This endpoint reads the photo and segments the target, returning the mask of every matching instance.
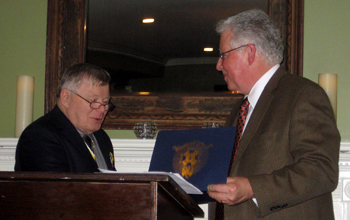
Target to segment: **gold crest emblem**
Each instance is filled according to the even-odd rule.
[[[198,141],[194,141],[194,142],[187,143],[181,146],[174,146],[173,149],[176,152],[173,159],[173,167],[175,171],[176,172],[181,174],[184,178],[188,179],[196,173],[201,170],[204,165],[206,164],[208,157],[208,149],[214,145],[207,145],[203,143]]]

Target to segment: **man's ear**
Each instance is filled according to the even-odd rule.
[[[60,93],[60,98],[59,100],[64,107],[67,108],[69,107],[69,102],[71,97],[71,93],[70,91],[66,89],[62,89]]]
[[[252,65],[255,60],[257,54],[256,53],[256,48],[254,44],[249,44],[247,45],[248,49],[248,59],[249,65]]]

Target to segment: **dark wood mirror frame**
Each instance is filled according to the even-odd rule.
[[[108,114],[102,128],[109,129],[132,129],[136,122],[147,121],[155,122],[159,130],[166,129],[189,129],[202,127],[205,122],[224,122],[231,109],[232,103],[242,96],[235,94],[223,94],[219,93],[219,95],[201,95],[185,94],[169,95],[149,94],[145,95],[139,94],[120,94],[112,95],[112,102],[118,107],[113,111]],[[84,49],[86,22],[85,0],[48,0],[47,33],[46,68],[45,89],[45,114],[55,106],[60,79],[64,70],[75,63],[79,63],[84,61]],[[303,34],[304,0],[267,0],[269,4],[269,14],[281,30],[285,44],[285,57],[283,65],[288,71],[294,74],[302,76],[303,60]]]

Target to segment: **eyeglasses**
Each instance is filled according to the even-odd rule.
[[[226,54],[232,51],[243,47],[248,46],[248,43],[247,45],[243,45],[230,50],[222,53],[219,55],[221,59],[225,60],[223,59],[225,59],[224,54]]]
[[[68,90],[84,100],[89,103],[91,108],[94,109],[98,109],[102,106],[104,107],[106,111],[113,111],[113,110],[115,107],[113,103],[109,102],[104,104],[99,102],[94,101],[90,101],[86,99],[78,94],[70,90]]]

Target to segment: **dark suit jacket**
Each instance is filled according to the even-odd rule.
[[[266,86],[256,106],[240,142],[230,176],[240,176],[248,178],[258,202],[258,206],[251,200],[232,206],[225,205],[225,219],[251,220],[256,219],[281,220],[323,219],[327,220],[334,219],[331,192],[336,188],[338,181],[338,168],[340,137],[329,100],[323,89],[316,84],[304,78],[286,73],[280,68],[273,76]],[[226,126],[236,126],[238,111],[242,102],[238,102],[226,122]]]
[[[28,126],[22,133],[17,145],[16,156],[15,171],[48,171],[61,172],[90,173],[99,171],[97,164],[92,157],[79,133],[73,125],[56,105],[54,109]],[[113,147],[110,139],[106,133],[101,129],[95,132],[94,133],[109,170],[115,170],[114,165],[114,158]]]

